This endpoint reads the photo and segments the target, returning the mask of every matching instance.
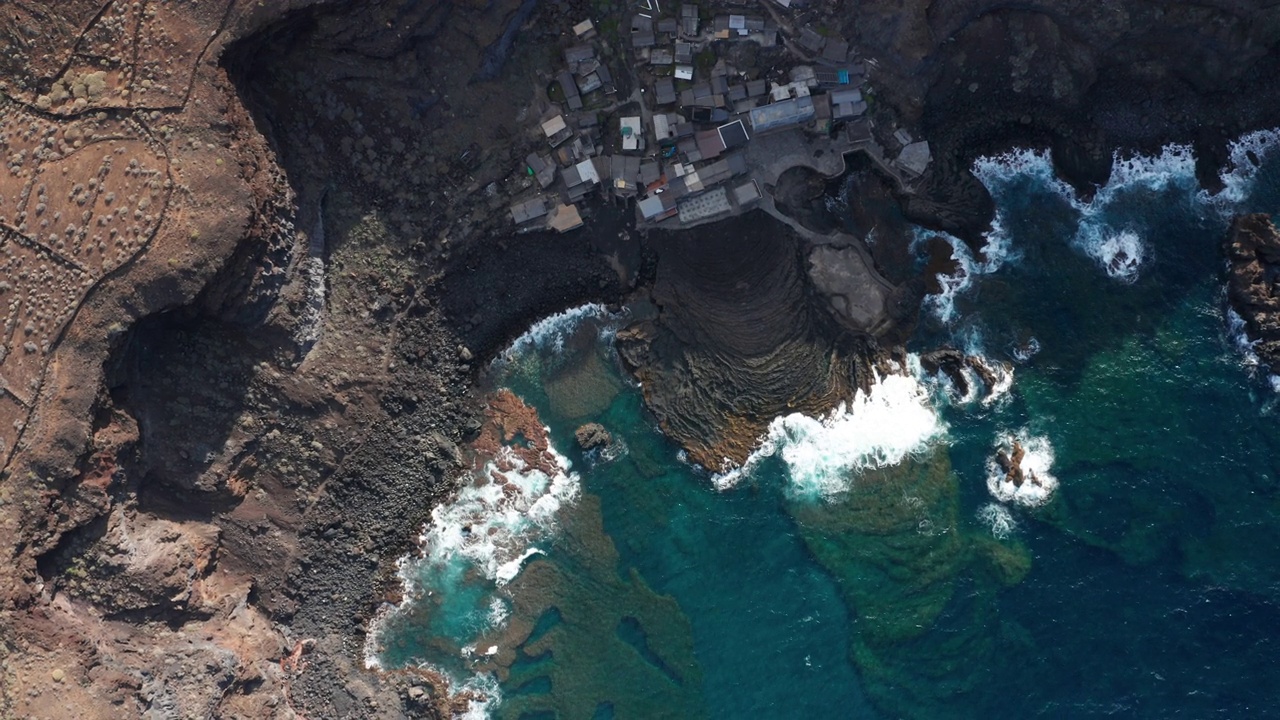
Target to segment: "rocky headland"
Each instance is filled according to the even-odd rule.
[[[879,99],[872,114],[930,139],[936,160],[910,196],[864,167],[851,205],[861,233],[879,227],[875,248],[823,246],[758,213],[682,235],[637,237],[621,212],[593,208],[591,228],[564,236],[515,235],[504,212],[503,189],[527,183],[522,159],[541,142],[520,118],[564,43],[563,26],[595,11],[587,5],[396,0],[167,1],[73,0],[11,5],[0,23],[0,142],[7,167],[0,180],[0,297],[7,299],[0,404],[0,533],[8,562],[0,564],[0,717],[432,718],[450,710],[432,678],[413,671],[373,672],[363,668],[364,627],[376,607],[397,595],[393,565],[466,463],[460,448],[483,432],[481,402],[471,389],[478,370],[533,318],[586,301],[618,302],[637,291],[655,310],[618,338],[664,428],[707,466],[743,458],[769,418],[788,411],[821,413],[848,396],[910,331],[921,283],[907,248],[903,217],[977,242],[992,213],[990,198],[967,170],[974,156],[1018,145],[1051,146],[1060,172],[1084,190],[1108,177],[1113,149],[1150,149],[1172,140],[1195,143],[1208,181],[1234,135],[1279,123],[1280,9],[1230,1],[1180,5],[1132,0],[1116,3],[872,2],[803,12],[794,21],[836,18],[867,57]],[[1269,333],[1272,227],[1245,218],[1233,234],[1233,299],[1259,338]],[[847,286],[866,276],[895,289],[877,310]]]

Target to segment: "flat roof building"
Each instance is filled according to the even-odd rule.
[[[749,114],[753,130],[758,133],[786,127],[791,127],[808,121],[814,118],[815,112],[812,96],[804,96],[770,104],[752,109]]]
[[[750,138],[745,126],[741,120],[737,120],[721,126],[717,129],[722,143],[726,149],[733,149],[746,145]]]
[[[548,219],[548,227],[562,233],[582,226],[583,222],[577,207],[572,204],[561,204],[551,210]]]
[[[859,116],[866,112],[867,104],[863,99],[861,91],[851,88],[832,91],[829,95],[832,108],[832,120],[843,120]]]
[[[582,104],[576,82],[570,72],[566,70],[560,72],[557,76],[557,80],[563,92],[567,106],[574,111],[582,109]]]
[[[572,66],[595,58],[595,49],[590,45],[580,45],[567,48],[564,53],[565,62]]]
[[[584,94],[591,92],[600,88],[603,84],[598,74],[593,72],[583,78],[579,87],[580,92]]]
[[[725,145],[719,134],[718,130],[708,130],[700,132],[695,135],[696,141],[700,156],[704,160],[709,160],[718,157],[725,149]]]
[[[657,105],[667,105],[675,103],[677,99],[673,78],[669,77],[660,77],[655,82],[655,100]]]
[[[758,185],[754,179],[736,187],[733,191],[733,199],[740,208],[745,209],[753,206],[761,200],[761,194]]]
[[[548,209],[544,198],[540,197],[536,197],[525,201],[513,204],[510,209],[513,221],[518,225],[522,225],[536,219],[543,217],[547,213]]]
[[[618,197],[633,197],[639,190],[640,158],[636,156],[613,155],[611,159],[611,188]]]
[[[693,38],[699,35],[699,12],[697,4],[686,3],[681,4],[681,36],[688,38]]]
[[[641,117],[637,116],[630,116],[620,118],[620,132],[622,139],[622,149],[625,151],[633,151],[642,150],[644,146],[642,135]]]
[[[542,129],[548,140],[549,144],[553,147],[560,145],[572,135],[572,131],[568,128],[563,115],[557,115],[542,123]]]
[[[681,222],[686,224],[714,217],[731,212],[732,208],[729,201],[727,192],[724,187],[718,187],[705,193],[683,199],[678,204],[678,211]]]
[[[526,158],[526,163],[528,170],[535,178],[541,188],[545,189],[554,182],[556,170],[556,166],[550,161],[549,157],[544,157],[531,153]]]
[[[660,145],[665,142],[676,139],[676,132],[677,122],[673,119],[675,116],[664,113],[655,113],[653,117],[654,132],[656,142]]]
[[[895,162],[897,166],[913,175],[919,175],[924,172],[931,160],[929,145],[927,141],[919,141],[907,145],[903,148]]]

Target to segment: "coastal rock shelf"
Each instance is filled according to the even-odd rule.
[[[697,243],[670,236],[655,241],[659,259],[652,300],[661,308],[656,319],[644,321],[619,333],[620,352],[644,386],[647,402],[667,434],[687,449],[691,460],[711,469],[743,463],[773,418],[794,412],[820,416],[853,395],[859,373],[870,374],[869,352],[861,342],[849,347],[841,345],[807,283],[803,256],[793,233],[781,223],[743,218],[712,226]]]

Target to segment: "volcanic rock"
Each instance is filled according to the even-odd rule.
[[[1280,367],[1280,292],[1277,287],[1280,277],[1280,233],[1267,214],[1251,214],[1236,218],[1226,240],[1226,251],[1228,259],[1228,301],[1237,314],[1243,319],[1247,336],[1254,343],[1253,348],[1261,360],[1274,371]]]
[[[1012,455],[1008,454],[1002,449],[997,452],[996,461],[1001,470],[1005,473],[1005,482],[1011,482],[1016,486],[1020,488],[1024,480],[1024,472],[1021,466],[1026,451],[1016,439],[1012,441]]]
[[[646,401],[666,434],[684,446],[691,460],[712,469],[743,462],[775,416],[799,412],[818,417],[852,396],[855,388],[870,386],[873,364],[884,356],[871,339],[851,337],[833,322],[809,284],[798,241],[791,228],[761,215],[749,215],[702,228],[696,241],[681,235],[661,235],[651,242],[659,260],[651,299],[660,308],[656,319],[642,321],[617,334],[621,356],[643,385]]]
[[[588,423],[579,427],[575,432],[575,436],[578,443],[582,450],[586,451],[598,447],[606,447],[612,442],[612,438],[609,432],[601,425],[597,423]]]
[[[970,379],[965,373],[966,368],[972,371],[985,387],[989,399],[1001,380],[998,374],[986,358],[975,355],[968,355],[954,348],[945,347],[920,355],[921,368],[931,375],[943,374],[950,379],[960,397],[967,397],[972,389]],[[1006,373],[1012,372],[1006,362],[1002,370]]]

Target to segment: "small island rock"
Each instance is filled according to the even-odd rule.
[[[584,451],[599,447],[606,447],[612,442],[612,438],[609,432],[601,425],[597,423],[588,423],[581,426],[576,430],[575,435],[577,441],[579,445]]]

